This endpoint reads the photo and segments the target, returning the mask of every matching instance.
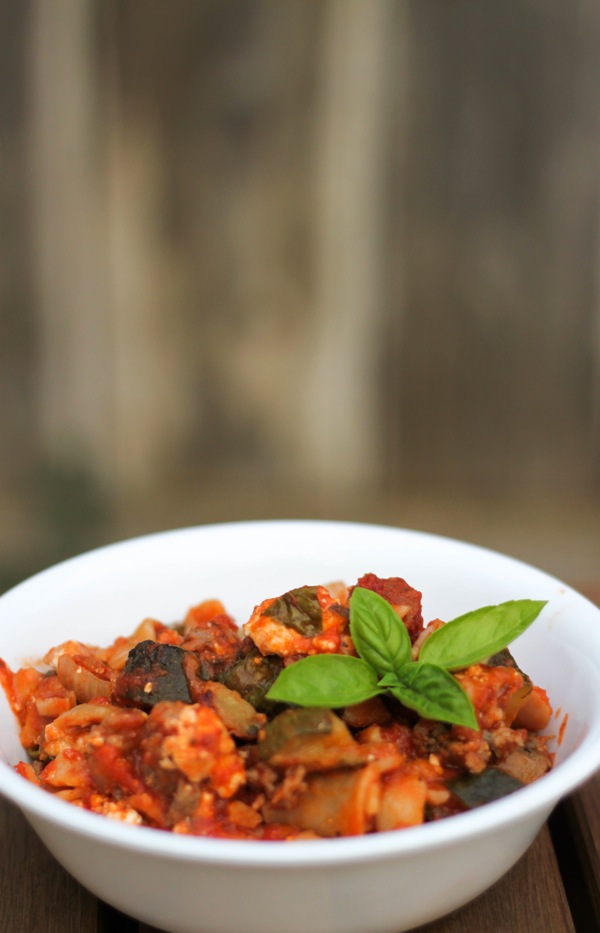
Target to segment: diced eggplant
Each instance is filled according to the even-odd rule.
[[[523,782],[513,776],[495,767],[491,767],[477,774],[471,774],[465,777],[457,779],[448,783],[448,788],[462,803],[468,809],[473,809],[501,798],[525,786]]]
[[[339,717],[329,709],[309,708],[294,708],[283,711],[266,726],[264,737],[257,743],[260,757],[276,767],[285,767],[301,765],[308,771],[326,771],[336,768],[357,766],[365,762],[368,750],[354,740],[348,729]]]
[[[269,710],[274,708],[275,703],[265,700],[266,694],[277,678],[283,666],[282,659],[274,655],[263,656],[257,648],[253,648],[249,653],[236,664],[223,676],[222,681],[226,686],[238,693],[257,710]]]
[[[139,642],[130,652],[124,669],[116,679],[113,690],[114,700],[123,704],[148,709],[162,701],[180,701],[191,704],[192,698],[182,664],[188,652],[175,645],[157,643],[150,640]]]

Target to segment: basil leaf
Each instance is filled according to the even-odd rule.
[[[317,595],[317,588],[313,586],[306,586],[294,589],[275,599],[265,611],[264,615],[271,616],[284,625],[297,631],[305,637],[312,637],[322,631],[322,612]]]
[[[526,629],[537,617],[545,605],[546,601],[522,600],[513,600],[494,606],[483,607],[456,618],[438,629],[428,637],[420,651],[419,661],[433,663],[450,670],[457,670],[485,660],[504,648]]]
[[[360,656],[381,676],[394,671],[399,667],[411,659],[411,643],[409,634],[402,620],[390,604],[380,595],[365,588],[355,587],[350,598],[350,633],[355,646]]]
[[[434,664],[419,662],[405,665],[393,674],[388,674],[380,681],[380,685],[385,687],[405,706],[427,719],[465,726],[477,730],[478,725],[474,709],[468,696],[459,683],[449,672]]]
[[[309,707],[338,708],[359,703],[382,692],[378,684],[377,674],[365,661],[351,656],[332,654],[320,654],[303,658],[284,669],[266,695],[267,699]]]

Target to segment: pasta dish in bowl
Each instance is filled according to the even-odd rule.
[[[56,858],[95,894],[129,914],[170,931],[310,930],[397,933],[440,916],[479,894],[518,860],[558,801],[599,766],[600,709],[595,687],[600,667],[600,612],[566,585],[516,560],[457,541],[400,529],[329,522],[259,522],[183,529],[110,546],[61,564],[20,585],[0,599],[0,791],[20,807]],[[442,882],[431,893],[431,872]]]

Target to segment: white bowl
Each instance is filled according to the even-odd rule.
[[[423,593],[423,617],[448,619],[480,606],[520,598],[549,600],[538,620],[513,645],[517,661],[548,694],[558,715],[552,720],[555,733],[568,717],[553,770],[534,784],[475,811],[414,828],[362,837],[284,843],[194,838],[126,825],[82,810],[49,795],[18,776],[10,767],[22,757],[15,720],[4,697],[0,695],[0,792],[17,805],[57,860],[88,889],[121,911],[173,933],[365,933],[398,933],[448,913],[484,891],[514,864],[531,843],[556,803],[588,778],[600,765],[600,610],[563,583],[516,560],[461,542],[412,531],[350,523],[281,521],[216,525],[157,534],[106,547],[63,563],[24,582],[0,598],[0,654],[12,668],[29,662],[53,645],[70,637],[103,645],[130,631],[147,615],[168,622],[180,619],[188,607],[208,597],[220,598],[241,625],[259,601],[300,585],[343,580],[350,584],[365,572],[401,576]]]

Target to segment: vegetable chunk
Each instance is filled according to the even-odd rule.
[[[341,719],[330,710],[312,708],[310,709],[289,709],[279,714],[266,728],[263,738],[258,742],[258,751],[261,757],[277,767],[288,767],[301,765],[308,771],[324,771],[346,766],[354,766],[364,763],[367,757],[366,750],[357,743]]]
[[[113,693],[115,700],[126,705],[138,706],[145,709],[151,707],[164,700],[180,700],[186,703],[191,703],[192,699],[183,667],[183,663],[186,656],[185,650],[175,645],[165,645],[146,640],[135,646],[130,652],[125,667],[115,682]]]

